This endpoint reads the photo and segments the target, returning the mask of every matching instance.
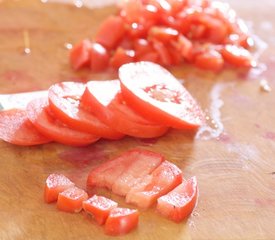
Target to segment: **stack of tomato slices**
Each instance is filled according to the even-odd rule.
[[[25,110],[17,109],[0,111],[0,138],[11,143],[21,145],[33,145],[45,143],[52,141],[74,146],[82,146],[90,144],[101,138],[114,140],[119,139],[126,135],[141,138],[151,138],[163,136],[170,127],[181,129],[197,129],[204,121],[204,116],[198,104],[177,79],[159,65],[148,62],[140,62],[123,65],[120,69],[119,74],[120,80],[98,81],[91,81],[86,84],[74,82],[63,82],[52,85],[48,91],[48,98],[35,99],[29,102]]]
[[[126,1],[121,1],[116,15],[109,16],[101,23],[93,40],[85,39],[75,45],[70,53],[70,60],[72,67],[76,70],[87,67],[94,71],[102,71],[109,67],[117,69],[122,65],[126,63],[140,61],[151,61],[166,66],[174,66],[183,63],[190,63],[201,69],[216,71],[221,71],[225,66],[249,68],[255,65],[251,52],[249,51],[254,44],[253,39],[249,36],[249,32],[247,27],[243,20],[239,18],[234,10],[226,3],[208,0],[128,0]]]

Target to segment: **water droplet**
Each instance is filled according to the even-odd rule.
[[[69,50],[72,49],[73,45],[70,43],[66,43],[65,42],[64,47]]]
[[[79,8],[83,7],[83,3],[82,0],[76,0],[74,3],[74,5],[78,8]]]
[[[270,92],[271,90],[271,88],[267,80],[266,79],[262,79],[260,82],[260,90],[262,90],[264,92]]]

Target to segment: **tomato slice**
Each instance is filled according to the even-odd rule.
[[[112,210],[111,210],[110,214],[106,221],[105,226],[105,233],[112,236],[122,235],[128,233],[134,229],[138,226],[139,217],[139,213],[138,210],[134,209],[124,208],[116,208]]]
[[[40,133],[28,119],[26,111],[21,109],[12,109],[8,110],[4,110],[0,111],[0,139],[10,143],[18,145],[27,146],[42,144],[50,142],[51,140]]]
[[[83,202],[84,201],[88,199],[88,195],[84,190],[74,186],[67,189],[60,193],[59,192],[57,203],[57,208],[62,211],[73,213],[77,213],[81,211]]]
[[[138,63],[130,63],[122,66],[119,70],[119,76],[121,83],[121,88],[124,99],[135,111],[160,124],[181,129],[192,128],[196,128],[203,124],[204,120],[204,115],[200,107],[191,95],[173,75],[159,65],[148,62],[140,62]]]
[[[40,99],[35,99],[30,102],[27,106],[27,115],[30,120],[39,131],[44,135],[56,141],[57,142],[69,145],[76,146],[82,146],[90,144],[98,140],[100,138],[96,136],[91,134],[90,134],[71,129],[56,119],[51,112],[48,105],[48,98],[38,98]]]
[[[51,110],[58,119],[73,129],[80,131],[86,132],[91,134],[109,139],[121,139],[124,135],[112,129],[103,123],[97,118],[92,114],[81,107],[80,99],[84,92],[86,85],[82,83],[72,82],[62,82],[53,85],[49,88],[48,92],[49,100],[49,105]]]
[[[90,58],[90,50],[92,46],[91,42],[87,39],[84,39],[73,47],[70,52],[70,61],[71,65],[74,70],[77,70],[83,67],[88,66],[89,66]]]
[[[72,181],[62,174],[58,174],[55,173],[51,174],[47,177],[44,189],[44,201],[47,203],[49,203],[57,201],[58,197],[58,194],[75,185]]]
[[[166,195],[165,195],[161,197],[157,200],[157,209],[160,214],[173,221],[178,222],[182,221],[183,220],[191,214],[196,204],[197,200],[197,181],[196,177],[192,177],[192,178],[184,182],[178,186],[173,190]]]
[[[90,53],[90,67],[92,71],[97,72],[105,70],[108,67],[110,58],[109,54],[106,48],[101,45],[102,44],[97,43],[93,43],[91,46]]]
[[[127,105],[122,97],[120,90],[120,82],[117,80],[113,80],[109,81],[91,81],[87,83],[86,89],[82,97],[82,101],[85,106],[90,108],[90,111],[97,116],[100,120],[113,129],[128,135],[131,136],[143,138],[150,138],[160,136],[164,134],[167,130],[167,128],[149,121],[145,118],[136,113]]]
[[[104,225],[112,209],[116,208],[118,205],[118,203],[108,198],[101,196],[100,196],[95,195],[83,202],[83,208],[87,213],[91,214],[99,225]]]

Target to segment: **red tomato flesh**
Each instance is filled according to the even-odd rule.
[[[40,132],[44,135],[56,141],[57,142],[69,145],[76,146],[82,146],[90,144],[100,139],[97,136],[75,130],[69,128],[54,117],[49,108],[48,99],[44,98],[35,99],[30,102],[27,107],[27,115],[30,120],[38,130]]]
[[[83,190],[77,187],[73,187],[69,188],[60,193],[59,192],[57,203],[57,208],[62,211],[73,213],[77,213],[81,211],[83,202],[84,201],[88,199],[88,194]]]
[[[110,56],[106,48],[101,45],[102,44],[97,43],[93,43],[90,50],[90,66],[91,70],[95,72],[99,72],[105,70],[109,65]]]
[[[140,62],[138,63],[132,63],[124,65],[119,69],[119,76],[121,84],[121,88],[123,96],[128,105],[134,109],[137,112],[151,120],[160,124],[180,129],[195,129],[204,123],[204,115],[201,109],[195,100],[191,95],[173,75],[159,65],[148,62]]]
[[[222,70],[222,69],[224,65],[224,60],[221,54],[218,52],[214,50],[210,50],[212,51],[202,53],[197,55],[195,58],[195,66],[196,66],[201,69],[209,70],[217,72],[218,71]]]
[[[192,178],[186,181],[185,181],[179,185],[173,190],[167,194],[161,197],[157,200],[157,209],[160,214],[173,221],[178,222],[179,222],[183,220],[192,213],[197,201],[197,181],[196,177],[192,177]]]
[[[51,174],[47,177],[44,189],[44,201],[47,203],[49,203],[57,201],[58,197],[58,194],[66,190],[67,189],[75,186],[75,184],[62,174],[58,174],[52,173],[54,174]]]
[[[77,70],[83,67],[88,66],[89,66],[90,58],[90,50],[92,46],[91,42],[87,39],[84,39],[84,40],[77,44],[71,49],[70,54],[70,61],[71,65],[74,70]]]
[[[95,195],[90,198],[84,201],[83,202],[83,208],[87,213],[91,214],[99,225],[104,225],[112,209],[116,208],[119,205],[114,201],[105,197]]]
[[[126,202],[134,204],[141,208],[148,208],[152,206],[156,202],[159,197],[167,193],[172,190],[179,185],[182,181],[182,172],[177,166],[172,163],[168,161],[164,161],[150,174],[140,179],[140,182],[134,185],[128,193],[126,197]]]
[[[115,69],[117,69],[124,64],[131,62],[133,62],[135,59],[135,51],[121,48],[120,46],[119,48],[117,48],[115,52],[110,61],[110,66],[111,66]]]
[[[136,209],[122,208],[114,208],[116,209],[111,210],[110,214],[106,221],[105,226],[105,233],[108,235],[114,236],[123,235],[133,230],[138,226],[139,218],[139,213]]]
[[[42,144],[50,142],[51,140],[39,132],[27,117],[27,111],[20,109],[13,109],[9,110],[4,110],[0,111],[0,139],[13,144],[17,145],[28,146]]]
[[[96,117],[92,114],[81,107],[81,103],[80,99],[84,92],[86,85],[82,83],[70,82],[63,82],[52,85],[48,91],[49,101],[49,105],[51,110],[58,119],[73,129],[109,139],[121,139],[124,135],[112,129],[103,123]]]
[[[112,80],[110,81],[91,81],[87,83],[86,89],[82,97],[82,102],[85,107],[90,108],[90,111],[95,115],[103,122],[111,128],[130,136],[144,138],[149,138],[161,136],[169,129],[153,122],[149,121],[135,112],[127,105],[122,97],[120,90],[120,82],[117,80]]]

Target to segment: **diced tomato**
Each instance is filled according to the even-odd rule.
[[[194,64],[199,68],[207,70],[215,71],[216,72],[222,70],[222,69],[224,65],[224,60],[222,56],[218,51],[212,50],[211,51],[205,52],[200,54],[196,56]]]
[[[74,70],[77,70],[83,67],[88,66],[89,66],[90,58],[90,50],[92,46],[92,44],[89,39],[84,39],[84,40],[77,44],[71,49],[70,54],[70,61],[71,65]]]
[[[132,203],[142,208],[148,208],[152,206],[156,202],[159,197],[167,193],[172,190],[182,182],[182,172],[177,166],[170,162],[164,161],[149,175],[145,179],[143,176],[140,180],[140,182],[133,187],[131,189],[128,193],[126,197],[126,203]]]
[[[133,39],[134,38],[139,38],[146,37],[148,29],[147,24],[143,24],[134,22],[134,23],[129,24],[127,27],[127,33],[129,37]]]
[[[191,41],[184,36],[182,35],[180,35],[176,44],[176,46],[183,57],[184,59],[190,61],[192,59],[193,55],[192,56],[193,45]]]
[[[42,144],[50,142],[51,140],[40,133],[28,119],[26,111],[22,109],[12,109],[8,110],[4,110],[0,111],[0,139],[10,143],[18,145],[27,146]]]
[[[148,40],[144,39],[138,39],[134,41],[134,47],[136,54],[136,60],[139,61],[144,61],[159,62],[159,56],[158,54],[154,49],[152,45]]]
[[[166,44],[170,42],[171,41],[176,40],[179,34],[180,33],[176,30],[172,28],[166,27],[153,26],[149,31],[148,35],[148,39],[154,39]]]
[[[87,213],[91,214],[99,225],[104,225],[112,209],[116,208],[119,205],[114,201],[105,197],[95,195],[90,198],[84,201],[83,202],[83,208]]]
[[[105,233],[108,235],[114,236],[123,235],[133,230],[138,226],[139,218],[139,214],[138,210],[134,209],[122,208],[116,208],[112,210],[111,210],[110,214],[106,221],[105,226]]]
[[[129,50],[118,47],[111,59],[110,65],[114,68],[117,69],[124,64],[129,63],[135,61],[135,51],[133,50]]]
[[[91,144],[99,139],[97,136],[90,134],[71,129],[66,126],[55,118],[51,112],[48,105],[48,98],[38,98],[40,99],[35,99],[30,102],[27,107],[27,115],[30,120],[38,130],[40,132],[47,137],[52,139],[57,142],[69,145],[76,146],[81,146]]]
[[[149,121],[135,112],[127,105],[122,97],[120,87],[120,82],[117,80],[113,80],[109,81],[91,81],[87,83],[86,89],[82,97],[82,102],[85,106],[90,107],[90,110],[102,121],[107,125],[114,129],[127,135],[136,137],[145,138],[150,138],[154,137],[161,136],[167,131],[167,128],[153,122]]]
[[[84,201],[88,199],[88,195],[84,190],[77,187],[73,187],[69,188],[60,193],[59,192],[57,203],[57,208],[62,211],[73,213],[77,213],[81,211],[83,202]]]
[[[115,49],[115,48],[123,37],[125,33],[125,28],[124,23],[122,18],[118,16],[109,16],[108,18],[103,21],[98,30],[98,31],[95,36],[95,41],[100,44],[104,46],[106,48],[110,50]]]
[[[54,173],[52,174],[51,174],[47,177],[44,189],[44,201],[47,203],[49,203],[57,201],[58,197],[58,194],[69,188],[74,187],[75,184],[71,181],[65,176],[62,174],[58,174]]]
[[[161,43],[163,42],[157,41],[156,40],[153,42],[153,46],[155,50],[158,54],[159,56],[159,60],[161,64],[165,66],[169,66],[172,65],[172,58],[168,50],[165,45],[165,44]]]
[[[138,63],[132,63],[122,66],[119,70],[119,76],[121,83],[121,88],[124,99],[134,110],[156,122],[168,126],[181,129],[186,129],[188,128],[195,129],[201,125],[204,121],[204,115],[201,109],[194,99],[190,94],[174,76],[166,70],[157,64],[146,62],[140,62]]]
[[[159,62],[159,56],[157,52],[153,51],[150,52],[142,54],[137,57],[138,61],[147,61],[157,63]]]
[[[130,190],[136,184],[138,179],[141,178],[141,179],[149,174],[155,169],[163,162],[164,158],[161,154],[160,154],[145,150],[131,150],[133,151],[128,151],[124,156],[128,158],[129,165],[120,175],[112,186],[112,192],[122,196],[126,196],[126,195]]]
[[[192,178],[186,181],[185,181],[179,185],[173,190],[167,194],[161,197],[157,200],[157,209],[160,214],[173,221],[178,222],[182,221],[183,220],[191,214],[196,204],[197,200],[197,181],[196,177],[192,177]]]
[[[63,82],[52,85],[48,91],[49,101],[49,105],[51,110],[57,118],[67,125],[73,129],[109,139],[121,139],[124,135],[112,129],[103,123],[97,118],[92,114],[84,109],[81,105],[80,99],[84,92],[86,85],[82,83],[72,82]]]
[[[92,71],[98,72],[106,69],[109,65],[110,56],[106,48],[101,45],[102,44],[97,43],[93,43],[90,50],[90,67]]]

